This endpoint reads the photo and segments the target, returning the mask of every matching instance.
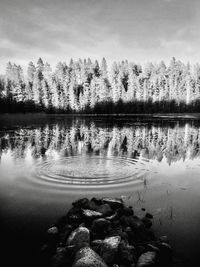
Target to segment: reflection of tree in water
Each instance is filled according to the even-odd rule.
[[[25,158],[28,151],[31,151],[32,158],[49,157],[55,152],[63,156],[70,156],[84,154],[107,156],[123,156],[131,158],[135,158],[139,155],[147,159],[155,159],[161,162],[165,157],[170,165],[174,161],[184,160],[188,158],[200,157],[200,128],[187,124],[180,127],[178,124],[173,128],[165,126],[153,126],[139,125],[119,127],[115,126],[110,127],[100,126],[97,127],[93,122],[85,124],[84,121],[75,120],[69,125],[58,124],[41,126],[36,128],[24,128],[12,131],[5,132],[1,132],[0,143],[1,154],[5,153],[10,150],[14,159],[21,158]]]

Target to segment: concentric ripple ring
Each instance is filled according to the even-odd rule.
[[[37,165],[34,176],[35,182],[44,184],[45,183],[56,186],[78,187],[82,186],[87,187],[95,187],[118,186],[124,184],[130,183],[134,183],[142,180],[142,178],[148,170],[148,161],[143,159],[133,159],[125,157],[113,156],[73,156],[55,160],[47,160],[42,162]]]

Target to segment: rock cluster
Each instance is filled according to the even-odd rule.
[[[166,236],[156,239],[154,234],[151,230],[153,216],[147,212],[143,218],[137,217],[134,213],[132,207],[127,207],[121,199],[116,199],[104,198],[100,199],[94,198],[90,199],[84,198],[72,203],[72,207],[65,216],[60,219],[55,225],[48,229],[46,243],[42,249],[42,256],[43,262],[42,266],[63,267],[135,267],[172,266],[172,251]]]

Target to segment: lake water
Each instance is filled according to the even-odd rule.
[[[188,266],[197,266],[200,249],[200,121],[196,118],[172,118],[164,117],[159,119],[141,118],[90,118],[58,116],[25,116],[19,119],[2,117],[0,132],[0,203],[1,225],[5,239],[5,251],[15,256],[15,261],[22,264],[27,262],[24,255],[28,256],[30,262],[38,265],[37,252],[42,242],[46,229],[58,218],[66,213],[73,200],[82,197],[105,196],[122,197],[126,203],[133,206],[137,214],[142,215],[141,208],[145,208],[154,215],[154,230],[157,235],[168,235],[176,255]],[[9,258],[6,259],[9,267]]]

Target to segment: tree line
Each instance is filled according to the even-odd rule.
[[[109,69],[105,57],[100,63],[96,60],[94,63],[90,58],[82,60],[75,61],[71,59],[68,65],[62,62],[58,63],[54,71],[52,69],[49,63],[44,63],[40,57],[36,64],[30,61],[25,75],[21,66],[10,62],[7,65],[5,75],[0,75],[0,112],[28,112],[43,111],[51,113],[139,113],[172,112],[198,112],[200,109],[200,64],[191,65],[172,58],[168,66],[162,61],[158,64],[148,63],[143,67],[139,64],[126,61],[114,62]]]

